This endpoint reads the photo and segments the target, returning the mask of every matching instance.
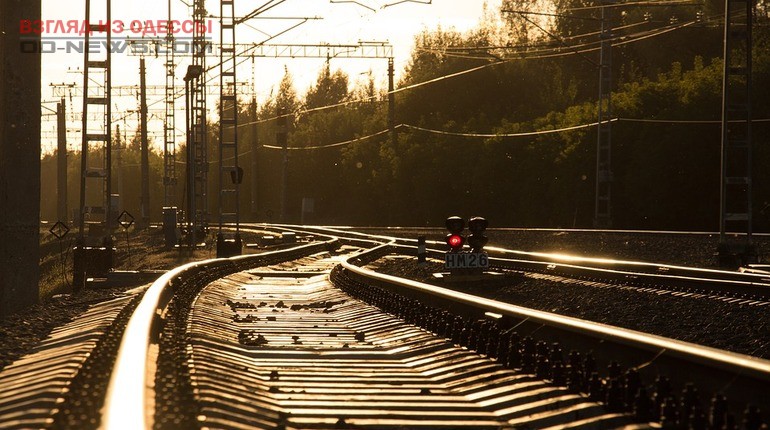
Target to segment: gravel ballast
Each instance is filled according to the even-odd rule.
[[[443,264],[431,260],[426,267],[417,267],[416,258],[383,258],[369,265],[379,272],[441,286],[516,305],[616,326],[758,357],[770,359],[770,314],[768,306],[739,305],[715,299],[682,297],[621,288],[601,288],[573,282],[559,282],[531,277],[521,276],[506,280],[486,283],[446,283],[435,279],[432,274],[443,271]]]
[[[49,335],[53,329],[64,325],[83,313],[92,305],[124,296],[127,288],[112,288],[108,289],[88,289],[79,291],[75,293],[57,295],[45,302],[34,306],[24,311],[0,320],[0,371],[17,359],[29,352],[32,348]]]

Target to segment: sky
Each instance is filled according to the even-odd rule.
[[[408,62],[415,35],[424,29],[450,28],[465,32],[479,24],[485,2],[490,9],[497,9],[501,0],[431,0],[416,0],[401,2],[397,0],[360,0],[354,1],[332,0],[273,0],[279,4],[259,17],[314,18],[267,42],[285,44],[354,44],[360,41],[386,41],[393,45],[397,82]],[[246,83],[250,95],[255,91],[260,104],[277,88],[286,67],[292,75],[297,92],[301,95],[314,83],[325,59],[257,58],[253,61],[247,60],[238,69],[238,81]],[[55,147],[56,125],[54,112],[59,97],[54,95],[50,84],[75,84],[82,87],[83,54],[62,49],[64,42],[58,40],[55,46],[59,52],[43,55],[42,99],[43,103],[43,152],[51,151]],[[112,0],[112,19],[122,21],[128,28],[133,20],[168,20],[168,3],[162,0],[138,0],[126,1]],[[297,19],[253,19],[237,27],[238,43],[259,43],[303,21]],[[332,70],[339,68],[348,73],[351,83],[366,80],[370,70],[379,88],[385,88],[387,80],[387,61],[379,59],[367,60],[331,59]],[[43,0],[42,20],[83,20],[85,16],[85,0]],[[112,55],[112,87],[139,85],[139,56],[124,54]],[[119,124],[133,135],[137,127],[137,114],[138,104],[137,95],[113,97],[113,126]],[[68,149],[79,149],[81,124],[77,114],[82,110],[82,99],[65,93],[68,106]],[[156,147],[160,147],[163,136],[163,103],[159,102],[160,97],[148,97],[151,122],[147,128]],[[146,59],[148,85],[165,85],[165,59],[163,55],[156,58],[150,55]],[[191,10],[183,0],[171,0],[172,20],[189,20]],[[265,4],[267,0],[236,0],[236,16],[243,16]],[[183,99],[177,99],[177,141],[183,141],[184,123]],[[177,58],[176,85],[183,85],[183,76],[190,58]],[[218,0],[206,0],[206,10],[213,15],[218,15],[220,6]],[[102,17],[98,5],[107,4],[102,0],[92,0],[92,21]],[[214,43],[219,41],[219,20],[211,17]],[[76,35],[60,34],[60,30],[44,36],[80,38]],[[217,96],[208,96],[209,109],[215,109]],[[127,29],[122,34],[139,38]],[[216,64],[219,58],[210,58],[208,64]]]

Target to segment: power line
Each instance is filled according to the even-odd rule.
[[[588,10],[606,8],[619,7],[634,6],[657,7],[689,6],[692,7],[703,6],[704,2],[693,2],[688,0],[674,1],[667,0],[663,1],[636,1],[612,3],[603,5],[587,6],[564,9],[567,11],[571,11]]]
[[[647,123],[658,123],[681,124],[721,124],[723,120],[686,120],[664,119],[653,119],[631,118],[625,118],[621,117],[616,120],[624,122]],[[770,117],[765,119],[752,119],[751,123],[770,123]],[[741,123],[746,121],[738,120],[733,120],[728,122]]]
[[[594,122],[592,123],[584,124],[555,129],[515,133],[473,133],[455,132],[432,129],[405,124],[400,125],[406,128],[436,134],[462,137],[483,138],[494,138],[498,137],[503,138],[524,137],[551,134],[564,132],[593,127],[599,125],[599,122]],[[614,117],[613,119],[602,121],[602,123],[608,123],[618,121]]]
[[[590,52],[597,51],[598,47],[584,49],[570,52],[562,52],[558,49],[544,50],[536,55],[521,55],[516,58],[504,59],[453,73],[395,89],[391,92],[387,92],[383,95],[394,94],[439,82],[517,60],[553,58]],[[315,108],[303,109],[291,113],[239,124],[238,127],[243,127],[255,124],[260,124],[275,120],[281,117],[286,117],[321,111],[357,103],[371,102],[377,99],[382,95],[377,95],[358,99],[345,101]],[[692,21],[668,26],[618,37],[618,41],[614,45],[623,45],[658,36],[699,23],[701,21]],[[573,45],[578,47],[596,45],[597,41],[583,44]],[[246,56],[238,65],[250,58]],[[213,75],[208,81],[215,79],[217,75]],[[716,15],[708,20],[717,18],[721,15]],[[151,106],[163,100],[150,103]],[[183,97],[180,93],[176,98]],[[342,146],[337,144],[333,145]]]
[[[375,133],[361,137],[341,142],[325,145],[314,146],[300,147],[290,147],[284,149],[292,150],[306,150],[323,149],[343,146],[367,140],[389,133],[390,132],[389,128]],[[272,149],[276,149],[283,150],[284,148],[281,146],[267,145],[262,145],[263,148]],[[403,125],[400,125],[395,128],[403,127]]]
[[[562,52],[550,50],[546,54],[530,55],[526,56],[522,55],[516,58],[505,59],[485,64],[428,80],[398,88],[385,94],[394,94],[464,75],[488,68],[512,62],[518,60],[525,60],[554,58],[577,54],[591,52],[599,50],[598,46],[590,48],[568,52]],[[652,30],[618,37],[619,41],[613,45],[623,45],[658,36],[699,23],[699,21],[692,21],[679,24],[675,24]],[[346,101],[310,109],[301,109],[291,113],[258,120],[238,125],[241,127],[254,124],[260,124],[275,120],[281,117],[287,117],[325,110],[353,104],[375,100],[378,96],[373,96],[352,100]],[[578,46],[588,46],[595,45],[600,42],[593,42],[585,44],[577,45]]]

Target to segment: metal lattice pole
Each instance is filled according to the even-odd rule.
[[[88,235],[86,231],[86,220],[101,223],[105,229],[101,234],[94,235],[94,239],[107,240],[112,225],[110,193],[111,181],[111,74],[110,66],[111,54],[109,49],[105,49],[104,57],[93,59],[97,54],[85,49],[83,80],[83,113],[82,130],[79,234],[82,242]],[[86,20],[91,31],[85,32],[85,46],[90,46],[91,32],[105,33],[107,46],[111,46],[111,33],[107,24],[92,24],[92,0],[86,0]],[[99,124],[89,123],[89,112],[103,111],[103,121]],[[109,23],[111,18],[111,0],[106,0],[105,16],[95,22]],[[88,191],[95,186],[100,188],[99,199],[93,200],[89,199]],[[99,82],[94,76],[102,75],[103,86],[94,88],[90,85],[94,82]]]
[[[67,148],[66,125],[66,99],[62,98],[60,103],[57,104],[57,197],[57,217],[59,221],[66,223],[68,219],[67,208]]]
[[[205,0],[196,0],[194,4],[193,19],[194,23],[193,40],[194,51],[191,65],[185,78],[188,90],[188,157],[187,161],[188,175],[188,209],[187,213],[188,229],[188,240],[193,247],[207,230],[208,212],[207,188],[208,184],[207,137],[207,118],[205,64],[208,43],[206,39],[204,21],[207,14],[205,8]]]
[[[611,185],[612,181],[611,160],[611,87],[612,47],[611,43],[612,31],[606,15],[604,6],[601,10],[601,30],[600,34],[601,42],[599,74],[598,120],[597,133],[597,154],[595,186],[595,207],[594,226],[600,228],[607,228],[612,226],[611,201]]]
[[[176,126],[175,117],[175,63],[174,46],[175,40],[173,32],[171,0],[168,0],[168,26],[166,40],[166,57],[165,61],[166,71],[165,100],[164,145],[164,174],[163,178],[164,190],[164,206],[176,206],[176,186],[177,182],[176,169],[176,153],[175,130]]]
[[[752,245],[752,178],[751,115],[752,45],[752,20],[754,5],[754,0],[726,0],[725,12],[722,123],[721,159],[720,220],[720,238],[719,253],[722,264],[729,264],[727,260],[736,257],[740,260],[734,263],[749,263],[757,258]],[[734,238],[727,237],[732,232],[743,234]]]
[[[141,149],[140,153],[141,175],[141,186],[140,207],[141,217],[140,224],[143,229],[149,227],[150,218],[149,171],[149,146],[147,129],[148,117],[146,95],[146,74],[145,59],[141,57],[140,62],[140,125]]]
[[[236,70],[237,66],[236,57],[236,25],[234,0],[220,0],[220,93],[219,116],[220,120],[219,135],[219,182],[218,227],[217,244],[218,256],[224,257],[240,254],[241,250],[239,232],[240,212],[239,193],[243,172],[239,165],[238,154],[238,108]],[[226,242],[223,231],[223,226],[230,223],[235,223],[235,240]]]

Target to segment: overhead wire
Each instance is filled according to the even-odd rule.
[[[514,58],[508,58],[474,67],[413,84],[401,87],[385,93],[386,95],[399,93],[423,86],[446,80],[517,60],[553,58],[596,51],[601,49],[597,46],[595,47],[565,52],[561,50],[551,50],[544,54],[521,56]],[[358,103],[370,101],[378,98],[380,96],[372,96],[353,100],[349,100],[324,106],[308,109],[299,109],[293,112],[262,119],[255,121],[239,124],[239,128],[254,124],[260,124],[276,120],[283,117],[290,117],[307,113],[316,112],[348,105]],[[693,21],[666,26],[661,29],[656,29],[638,33],[638,38],[630,39],[636,35],[617,36],[614,40],[621,40],[614,45],[623,45],[667,33],[696,24],[699,21]],[[591,42],[575,46],[590,46],[595,45],[599,42]]]
[[[592,10],[596,9],[632,6],[651,6],[655,7],[660,6],[664,7],[683,6],[689,6],[693,7],[698,6],[703,6],[704,2],[695,2],[688,0],[671,0],[655,1],[644,0],[640,1],[620,2],[600,5],[576,7],[564,9],[567,11]]]
[[[537,136],[561,133],[594,127],[599,125],[599,121],[552,129],[547,129],[524,132],[508,133],[492,133],[456,132],[436,129],[406,124],[399,124],[393,129],[409,129],[433,134],[458,137],[475,138],[509,138]],[[378,132],[357,138],[325,145],[285,147],[273,145],[260,145],[261,148],[277,150],[289,150],[294,151],[324,149],[339,147],[368,140],[389,133],[391,129],[385,129]],[[618,117],[603,121],[601,123],[628,122],[670,123],[679,124],[720,124],[721,120],[679,120],[657,119],[638,119]],[[752,122],[770,123],[770,118],[764,119],[753,119]],[[240,156],[248,154],[251,150],[238,155]]]
[[[557,129],[550,129],[527,132],[509,133],[477,133],[453,132],[433,129],[405,124],[402,124],[403,127],[434,134],[446,135],[460,137],[502,138],[517,137],[525,137],[558,133],[593,127],[599,125],[599,122],[593,122],[591,123],[565,127]],[[609,123],[617,121],[617,117],[612,119],[601,122],[603,123]]]
[[[384,94],[394,94],[431,84],[478,71],[484,69],[516,60],[552,58],[595,51],[599,49],[598,47],[574,50],[575,46],[584,47],[593,46],[598,42],[591,42],[571,46],[572,52],[562,52],[566,47],[543,50],[535,56],[532,51],[524,52],[530,55],[525,56],[519,53],[519,57],[503,59],[486,64],[398,88]],[[629,35],[618,36],[613,39],[622,39],[612,45],[623,45],[654,37],[696,24],[701,21],[692,21],[679,24],[675,24]],[[291,113],[239,124],[239,127],[268,122],[282,117],[286,117],[325,110],[357,103],[368,102],[378,99],[380,95],[361,98],[309,109],[300,109]],[[388,130],[384,130],[378,133],[349,141],[335,143],[331,146],[327,145],[316,147],[303,147],[307,149],[314,149],[341,146],[381,135]],[[486,137],[492,137],[497,135],[474,133]],[[418,127],[403,124],[400,126],[418,129]],[[217,74],[207,79],[207,83],[216,78]],[[238,65],[248,60],[251,56],[246,56]],[[154,101],[150,106],[162,102],[163,100]],[[643,23],[635,23],[625,27],[632,27]],[[184,97],[183,92],[175,97],[177,98]],[[274,147],[265,145],[265,148],[274,149]],[[206,71],[209,71],[217,66],[213,66]],[[591,125],[582,125],[581,127],[587,127]],[[424,131],[438,131],[428,129]]]
[[[541,54],[533,56],[531,51],[529,56],[521,56],[514,58],[504,59],[468,69],[407,86],[398,88],[385,94],[394,94],[442,81],[490,67],[516,60],[529,59],[539,59],[552,58],[570,55],[575,52],[584,53],[596,51],[599,48],[591,48],[591,49],[575,51],[569,53],[561,52],[554,54]],[[309,109],[301,109],[294,112],[250,122],[239,124],[238,127],[244,127],[250,125],[263,123],[275,120],[282,117],[287,117],[325,110],[362,102],[368,102],[376,99],[380,96],[373,96],[371,97],[361,98]],[[649,36],[643,37],[646,39],[697,23],[699,21],[693,21],[687,23],[664,27],[664,30],[652,29]],[[236,64],[236,67],[249,59],[251,56],[246,56]],[[210,82],[218,77],[216,73],[207,79],[206,83]],[[185,96],[181,90],[179,93],[174,93],[177,99]],[[637,40],[629,40],[618,43],[618,45],[631,43]],[[580,44],[575,46],[589,46],[598,42],[593,42],[588,44]],[[158,100],[151,103],[148,107],[164,101]],[[212,70],[215,66],[213,66],[207,70]],[[265,43],[271,39],[260,42]]]

